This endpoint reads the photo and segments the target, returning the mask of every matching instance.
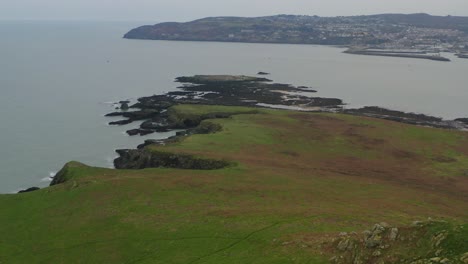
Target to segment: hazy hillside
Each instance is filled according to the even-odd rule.
[[[415,38],[412,42],[404,45],[413,45],[430,43],[439,44],[447,43],[464,45],[468,31],[468,17],[440,16],[433,16],[426,14],[383,14],[381,15],[342,17],[329,17],[282,15],[263,17],[246,18],[240,17],[211,17],[184,23],[177,23],[173,22],[144,26],[132,30],[126,34],[124,38],[135,39],[208,41],[276,43],[327,44],[335,45],[366,44],[376,45],[386,43],[392,43],[400,41],[402,37]]]

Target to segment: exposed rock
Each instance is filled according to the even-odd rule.
[[[380,245],[381,243],[382,237],[379,235],[374,235],[371,237],[366,239],[365,243],[367,248],[374,248]]]
[[[343,240],[338,243],[337,249],[342,251],[346,251],[350,245],[350,239],[345,239]]]
[[[38,187],[32,187],[24,190],[22,190],[17,193],[24,193],[36,191],[41,189]]]
[[[298,86],[297,89],[301,89],[300,90],[305,92],[316,93],[317,91],[318,90],[314,90],[306,86]]]
[[[398,230],[399,232],[398,228],[391,228],[389,235],[389,239],[392,241],[395,241],[397,239],[398,235]]]
[[[468,118],[457,118],[459,119],[455,119],[455,121],[463,123],[467,125],[468,125]]]
[[[193,76],[184,76],[176,78],[177,81],[183,83],[201,84],[218,83],[244,82],[269,82],[273,81],[265,78],[261,78],[242,75],[195,75]]]
[[[115,150],[121,156],[113,161],[116,169],[133,169],[156,168],[160,167],[185,169],[204,170],[209,170],[220,169],[231,165],[229,161],[209,159],[197,158],[191,155],[185,154],[179,154],[154,151],[149,151],[144,149],[140,150],[122,149],[124,150]]]
[[[448,234],[446,231],[442,231],[431,239],[432,247],[435,248],[439,247],[441,243],[445,240]]]
[[[382,241],[382,234],[386,231],[386,227],[380,224],[375,224],[373,229],[369,235],[365,238],[365,244],[367,248],[374,248],[380,246]]]
[[[128,103],[121,103],[121,105],[120,109],[123,110],[128,110],[129,108],[129,107]]]
[[[148,119],[159,114],[159,111],[150,109],[143,109],[139,111],[121,112],[116,112],[110,113],[105,116],[109,117],[122,116],[127,118],[131,121],[143,120]]]
[[[108,117],[112,117],[121,116],[123,115],[123,112],[111,112],[113,113],[109,113],[104,116]]]
[[[153,145],[164,145],[166,140],[164,139],[157,140],[153,139],[147,139],[149,140],[145,140],[143,144],[138,145],[137,149],[142,149],[146,147],[146,146]]]
[[[462,263],[467,264],[468,264],[468,252],[467,252],[463,254],[459,259]]]
[[[129,124],[133,122],[133,120],[128,119],[126,120],[114,121],[109,123],[109,125],[124,125]]]
[[[419,227],[424,225],[426,223],[422,221],[413,221],[412,224],[413,227]]]
[[[130,129],[132,130],[127,130],[126,133],[131,136],[140,135],[142,136],[150,134],[156,132],[152,130],[138,129]]]
[[[260,71],[260,72],[257,73],[257,75],[269,75],[270,73]]]
[[[167,118],[159,117],[154,119],[148,120],[143,122],[140,126],[143,129],[170,129],[171,127]]]
[[[371,231],[366,231],[359,235],[346,235],[340,234],[331,244],[331,250],[335,254],[332,263],[375,263],[402,263],[425,264],[432,264],[439,263],[443,264],[468,263],[468,252],[461,254],[459,250],[463,248],[462,244],[466,237],[464,229],[467,225],[457,225],[443,221],[437,221],[429,218],[427,221],[419,221],[414,223],[410,227],[396,228],[384,223],[374,225]]]

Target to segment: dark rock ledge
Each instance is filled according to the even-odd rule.
[[[220,169],[231,165],[231,162],[223,160],[208,159],[198,158],[192,155],[183,154],[179,154],[141,149],[134,150],[130,149],[123,150],[117,150],[117,153],[121,156],[114,161],[115,169],[133,169],[156,168],[160,167],[169,168],[204,170],[209,170]]]
[[[30,187],[30,188],[23,190],[22,190],[17,193],[24,193],[36,191],[41,189],[38,187]]]

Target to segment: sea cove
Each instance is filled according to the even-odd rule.
[[[54,22],[0,22],[0,33],[5,37],[0,40],[1,68],[0,87],[2,94],[0,98],[1,124],[3,136],[0,140],[0,193],[6,193],[33,186],[47,186],[49,174],[58,171],[66,161],[75,160],[91,165],[109,167],[116,155],[114,150],[120,148],[134,148],[146,139],[167,137],[172,134],[154,134],[143,137],[128,137],[125,131],[139,126],[114,127],[108,126],[109,119],[102,116],[114,110],[113,102],[176,90],[177,84],[173,82],[177,76],[203,74],[235,74],[254,75],[259,71],[269,72],[275,82],[309,86],[318,91],[315,96],[342,99],[350,108],[373,105],[443,117],[449,119],[468,116],[466,80],[468,61],[447,55],[453,61],[449,64],[420,60],[344,55],[341,48],[303,45],[248,44],[204,42],[179,42],[126,40],[121,37],[128,29],[142,23]]]

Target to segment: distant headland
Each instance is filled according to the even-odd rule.
[[[436,56],[441,52],[449,52],[457,54],[461,58],[466,58],[468,51],[468,17],[450,16],[434,16],[427,14],[381,14],[379,15],[324,17],[315,16],[281,15],[262,17],[210,17],[184,23],[168,22],[152,25],[142,26],[131,30],[123,37],[129,39],[163,40],[186,41],[209,41],[255,43],[303,44],[334,45],[372,49],[397,50],[401,51],[410,50],[415,50],[433,54],[429,56]]]

